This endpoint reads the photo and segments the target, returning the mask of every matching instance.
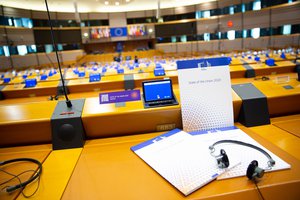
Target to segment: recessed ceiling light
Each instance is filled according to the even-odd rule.
[[[130,0],[126,0],[126,2],[130,2]]]
[[[105,1],[104,4],[107,5],[110,3],[107,1]]]
[[[118,6],[121,4],[119,2],[115,2],[115,5]]]

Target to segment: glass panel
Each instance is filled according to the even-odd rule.
[[[260,28],[255,28],[251,30],[251,36],[255,39],[259,38],[260,36]]]
[[[227,32],[227,38],[230,40],[234,40],[235,38],[235,31],[233,30],[231,30]]]
[[[260,10],[261,8],[261,1],[259,0],[255,0],[253,3],[253,10]]]
[[[45,46],[45,52],[47,53],[51,53],[53,50],[53,46],[50,44],[46,45]]]
[[[210,33],[204,33],[204,41],[210,41]]]
[[[288,25],[284,25],[283,28],[283,33],[281,34],[286,35],[292,34],[291,33],[291,25],[290,24]]]

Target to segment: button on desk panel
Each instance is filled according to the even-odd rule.
[[[245,177],[247,176],[212,182],[185,198],[180,192],[164,179],[129,149],[133,146],[160,134],[156,133],[154,134],[148,134],[117,138],[95,140],[87,142],[71,178],[62,197],[63,200],[68,199],[74,200],[79,199],[141,199],[204,199],[216,200],[233,199],[243,199],[247,200],[260,199],[258,192],[254,184]],[[292,165],[291,169],[268,173],[259,181],[258,185],[265,199],[279,200],[284,199],[297,199],[300,194],[299,188],[300,186],[300,162],[293,157],[259,136],[248,129],[244,129],[249,135],[286,161]]]

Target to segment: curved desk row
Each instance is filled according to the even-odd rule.
[[[70,93],[85,92],[99,91],[112,90],[119,90],[126,89],[125,83],[126,77],[129,75],[120,74],[111,75],[107,76],[103,76],[99,82],[90,82],[87,74],[85,78],[79,78],[69,70],[68,74],[68,78],[66,79],[65,83]],[[48,95],[57,95],[58,86],[61,85],[60,81],[56,79],[47,81],[39,81],[35,87],[29,88],[24,88],[25,84],[23,83],[14,84],[2,85],[3,88],[0,91],[5,99],[13,98],[28,97]],[[242,65],[231,66],[230,69],[231,79],[247,77],[251,77],[269,75],[274,74],[291,73],[295,71],[296,64],[290,61],[283,61],[276,63],[277,66],[270,67],[264,64],[249,64],[246,68]],[[139,73],[131,74],[129,78],[133,80],[135,88],[141,87],[143,81],[167,78],[171,78],[174,84],[178,84],[177,71],[175,70],[166,71],[165,76],[156,76],[151,72]],[[57,74],[54,76],[58,76]]]
[[[248,180],[246,176],[222,180],[216,180],[203,187],[186,197],[182,194],[131,151],[129,148],[135,145],[161,134],[162,133],[150,133],[137,135],[93,140],[88,140],[83,148],[51,151],[51,145],[44,145],[8,148],[4,148],[0,149],[0,160],[4,160],[19,157],[30,157],[35,158],[43,162],[44,171],[41,177],[40,183],[40,187],[35,195],[30,199],[126,199],[190,199],[215,200],[232,199],[259,200],[261,198],[257,189],[253,182]],[[300,195],[299,186],[300,188],[300,168],[299,149],[300,139],[286,132],[282,131],[280,137],[286,144],[279,146],[281,142],[277,141],[278,135],[273,132],[273,125],[255,127],[264,129],[257,130],[251,130],[240,125],[236,124],[241,129],[261,144],[291,165],[291,169],[266,173],[262,179],[257,183],[261,193],[265,199],[279,200],[284,199],[297,200]],[[22,165],[6,167],[12,173],[17,173],[33,167],[23,162]],[[18,191],[10,195],[6,193],[1,193],[0,196],[2,200],[25,199]],[[38,184],[34,183],[25,188],[25,192],[32,193]],[[11,177],[1,175],[1,181],[4,181]],[[292,117],[299,120],[299,116]]]
[[[154,108],[144,109],[142,101],[137,101],[127,102],[122,107],[115,104],[99,104],[99,92],[88,93],[83,109],[81,117],[87,138],[100,138],[159,131],[163,131],[175,128],[182,128],[181,114],[180,105]],[[0,106],[0,146],[7,146],[27,144],[34,144],[51,142],[51,129],[50,120],[58,101],[43,101],[41,102],[29,103],[14,105]],[[270,116],[286,115],[300,113],[300,83],[295,78],[295,74],[290,74],[290,79],[288,83],[277,84],[275,81],[276,76],[271,76],[269,81],[254,80],[252,84],[262,92],[267,97],[268,108]],[[242,99],[232,90],[233,105],[235,122],[237,120],[241,109]],[[178,86],[174,84],[174,92],[180,104],[180,99]],[[75,95],[70,95],[70,99],[82,98],[84,94],[78,93]],[[286,85],[292,87],[292,89],[286,89]],[[240,79],[241,83],[248,79]]]

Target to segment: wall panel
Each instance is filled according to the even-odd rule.
[[[270,23],[270,13],[269,9],[265,9],[267,10],[261,10],[257,11],[249,12],[244,13],[243,17],[244,21],[244,29],[250,29],[258,27],[262,28],[269,27]]]
[[[108,19],[109,18],[109,14],[107,13],[89,13],[89,19],[95,19],[93,20],[102,19]]]
[[[47,12],[43,11],[32,11],[32,18],[35,19],[46,19],[47,21],[48,17]],[[50,12],[50,15],[51,19],[56,19],[56,12]]]
[[[217,7],[217,2],[215,1],[211,1],[213,2],[208,2],[200,4],[199,3],[196,7],[196,10],[202,11],[205,10],[209,10],[216,9]]]
[[[210,33],[216,33],[218,29],[218,19],[214,18],[215,19],[203,20],[198,20],[197,23],[197,34]]]
[[[233,15],[227,15],[223,17],[220,18],[220,31],[223,32],[230,30],[242,30],[242,14],[240,13]],[[231,26],[233,27],[228,27],[228,22],[231,21],[233,25]]]
[[[195,5],[191,5],[193,6],[186,6],[178,7],[174,8],[174,14],[183,14],[188,13],[195,12]]]
[[[30,45],[35,44],[34,36],[33,34],[33,30],[31,29],[26,29],[12,28],[8,28],[7,31],[7,35],[9,40],[11,41],[13,45]]]
[[[271,17],[272,21],[272,25],[273,27],[280,26],[287,24],[300,24],[300,2],[296,2],[288,6],[280,6],[276,8],[272,9],[272,15]]]
[[[9,7],[4,7],[4,15],[10,17],[30,18],[31,16],[31,11],[29,10],[15,8]]]
[[[145,12],[143,11],[135,11],[131,12],[127,12],[126,14],[127,18],[140,18],[145,17]]]

